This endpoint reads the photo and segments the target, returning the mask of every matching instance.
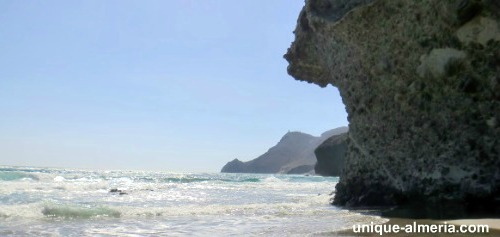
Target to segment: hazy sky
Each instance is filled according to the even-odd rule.
[[[84,168],[183,171],[218,171],[226,162],[236,158],[247,160],[255,158],[277,143],[288,130],[305,132],[315,135],[336,127],[347,125],[345,109],[336,89],[332,87],[324,88],[294,80],[286,72],[287,63],[282,57],[293,40],[293,31],[304,0],[197,0],[125,1],[121,0],[51,1],[33,1],[1,0],[0,5],[0,165],[19,165]]]

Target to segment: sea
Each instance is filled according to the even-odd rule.
[[[140,171],[97,170],[0,166],[0,236],[165,236],[331,236],[338,231],[349,229],[356,224],[385,223],[386,219],[358,211],[349,211],[330,205],[329,201],[338,178],[317,176],[209,173],[183,173]]]

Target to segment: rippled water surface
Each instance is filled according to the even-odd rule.
[[[375,222],[380,223],[386,221],[378,217],[363,215],[339,209],[328,204],[329,194],[334,188],[338,178],[312,176],[280,175],[180,173],[125,171],[99,171],[19,167],[0,167],[0,236],[261,236],[322,236],[337,230],[349,228],[354,224]]]

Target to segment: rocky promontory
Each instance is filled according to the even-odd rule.
[[[348,133],[342,133],[344,134],[335,135],[329,138],[316,148],[314,152],[316,157],[317,161],[316,165],[314,167],[316,174],[324,176],[340,176],[345,164],[345,154],[347,149],[347,145]]]
[[[345,168],[337,186],[333,204],[350,207],[369,206],[398,206],[407,208],[420,217],[449,218],[477,215],[500,215],[500,8],[499,0],[307,0],[299,16],[295,32],[295,40],[285,56],[289,63],[288,71],[295,79],[316,84],[323,87],[330,84],[338,88],[348,113],[349,131]]]
[[[226,173],[274,173],[299,174],[314,173],[314,169],[316,162],[314,151],[320,144],[330,137],[336,135],[347,132],[347,127],[340,127],[323,133],[321,136],[317,137],[300,132],[287,132],[276,145],[272,147],[264,154],[252,160],[245,162],[235,159],[233,161],[229,162],[222,168],[221,172]]]

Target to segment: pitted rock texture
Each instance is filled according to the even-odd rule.
[[[296,39],[285,56],[289,63],[288,71],[295,79],[317,84],[323,87],[329,84],[338,87],[348,113],[349,127],[349,137],[345,168],[336,189],[334,204],[346,206],[381,206],[396,205],[414,207],[425,202],[424,208],[417,207],[421,212],[421,216],[439,218],[459,217],[477,214],[500,215],[500,44],[499,37],[500,1],[490,0],[389,0],[355,1],[344,8],[337,7],[349,1],[327,0],[306,0],[305,6],[300,14],[295,32]]]

